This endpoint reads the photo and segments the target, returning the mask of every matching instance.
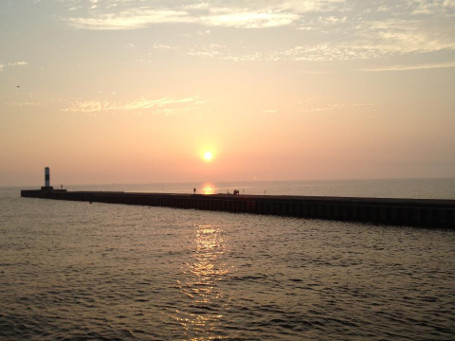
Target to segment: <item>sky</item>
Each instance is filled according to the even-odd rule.
[[[216,181],[249,181],[453,177],[455,172],[455,0],[210,0],[0,0],[0,186],[43,185],[45,166],[51,167],[51,182],[59,184],[94,184]],[[208,151],[213,155],[209,161],[203,157]]]

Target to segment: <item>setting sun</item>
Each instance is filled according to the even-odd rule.
[[[213,153],[209,151],[206,151],[205,153],[204,151],[203,158],[206,161],[211,161],[213,158]]]

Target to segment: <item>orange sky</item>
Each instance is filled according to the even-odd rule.
[[[216,1],[155,2],[151,5],[136,1],[74,1],[1,2],[0,7],[0,42],[7,48],[0,51],[0,186],[41,185],[45,165],[50,167],[55,183],[71,184],[275,180],[419,177],[451,177],[455,172],[455,100],[453,94],[455,75],[455,5],[446,1],[349,2],[345,1],[232,1],[227,4]],[[206,150],[215,154],[212,162],[205,162],[201,156]]]

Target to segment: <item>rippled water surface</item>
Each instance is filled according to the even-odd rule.
[[[151,207],[98,204],[20,198],[18,189],[0,189],[0,338],[7,340],[27,339],[36,340],[70,339],[167,340],[447,340],[455,339],[455,235],[451,231],[367,225],[361,224]]]

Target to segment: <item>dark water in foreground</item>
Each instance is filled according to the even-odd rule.
[[[0,339],[11,340],[23,339],[38,340],[68,339],[173,340],[450,340],[455,338],[455,233],[448,231],[372,225],[164,208],[83,203],[20,198],[18,189],[0,189]]]

